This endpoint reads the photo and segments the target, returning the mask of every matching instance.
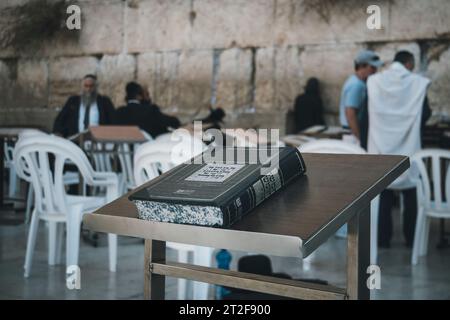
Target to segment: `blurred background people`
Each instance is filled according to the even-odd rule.
[[[312,126],[317,125],[323,125],[325,124],[323,116],[323,105],[322,100],[320,94],[320,86],[318,78],[310,78],[307,83],[304,89],[304,93],[298,96],[295,100],[294,106],[295,128],[296,132],[302,131]]]
[[[398,154],[410,156],[421,150],[421,131],[431,114],[426,97],[428,88],[431,80],[413,73],[415,62],[413,54],[407,51],[400,51],[396,55],[391,66],[386,70],[369,78],[368,83],[369,136],[368,147],[369,153],[378,154]],[[417,212],[417,204],[416,185],[413,172],[410,168],[390,186],[402,190],[404,204],[403,225],[403,231],[407,246],[411,247],[413,243]],[[390,247],[393,230],[391,213],[394,202],[394,190],[387,189],[380,195],[380,203],[378,237],[380,247]]]
[[[122,125],[135,125],[149,134],[153,137],[168,132],[170,128],[175,129],[180,126],[180,122],[177,118],[163,114],[158,106],[153,103],[149,95],[148,91],[136,82],[129,82],[126,86],[126,105],[117,109],[115,119],[115,124]]]
[[[367,134],[368,130],[367,109],[367,89],[366,82],[369,77],[377,72],[377,71],[383,64],[378,55],[374,52],[370,50],[364,50],[359,52],[354,62],[355,68],[355,72],[346,81],[341,91],[340,104],[340,122],[343,128],[351,130],[355,143],[360,143],[363,148],[367,149]]]
[[[69,97],[64,106],[56,118],[54,122],[53,132],[67,138],[85,130],[90,126],[105,125],[112,124],[115,111],[114,106],[110,98],[99,94],[97,90],[98,85],[96,76],[92,74],[87,74],[82,80],[82,85],[81,94],[79,95]]]

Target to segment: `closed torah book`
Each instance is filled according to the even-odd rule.
[[[306,166],[298,149],[289,147],[275,148],[238,148],[216,148],[206,157],[205,152],[187,162],[180,165],[152,181],[145,187],[130,195],[129,199],[134,202],[138,210],[139,218],[153,221],[226,228],[239,220],[272,195],[290,182],[306,173]]]

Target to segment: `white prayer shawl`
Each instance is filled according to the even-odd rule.
[[[420,136],[423,105],[427,88],[430,84],[430,80],[419,75],[414,74],[407,69],[400,63],[394,62],[388,69],[369,78],[367,83],[368,91],[369,128],[368,145],[368,153],[373,154],[402,155],[411,156],[421,149],[421,140]],[[412,170],[408,170],[401,176],[397,180],[393,182],[389,188],[405,189],[415,187],[415,174]]]

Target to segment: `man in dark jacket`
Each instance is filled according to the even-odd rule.
[[[63,108],[58,115],[54,123],[53,132],[64,137],[69,137],[85,130],[90,126],[105,125],[112,124],[115,111],[113,104],[108,96],[103,96],[97,93],[97,79],[95,75],[89,74],[84,77],[82,81],[82,90],[81,95],[73,96],[69,97]]]
[[[176,117],[172,117],[164,114],[160,111],[159,107],[152,103],[152,102],[148,95],[138,83],[134,82],[129,82],[126,86],[126,99],[127,105],[120,108],[116,111],[115,124],[122,125],[135,125],[148,133],[153,137],[160,135],[169,131],[168,128],[176,129],[180,126],[180,122]]]

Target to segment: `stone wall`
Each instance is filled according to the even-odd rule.
[[[430,91],[430,100],[433,110],[450,110],[450,2],[446,0],[385,0],[375,1],[353,0],[104,0],[95,1],[79,0],[82,13],[82,28],[77,41],[56,37],[45,42],[39,49],[20,51],[5,47],[0,53],[0,125],[34,124],[50,128],[56,113],[69,95],[78,93],[80,86],[80,78],[87,73],[97,73],[101,92],[110,96],[117,107],[124,103],[124,85],[131,80],[137,80],[148,87],[153,98],[166,112],[177,113],[184,121],[202,115],[209,104],[223,107],[227,111],[227,126],[279,128],[284,130],[287,112],[309,77],[315,76],[321,80],[327,123],[336,124],[340,90],[345,78],[353,72],[353,58],[362,47],[377,50],[383,59],[390,61],[397,50],[408,49],[417,56],[417,70],[434,80]],[[366,8],[371,4],[378,4],[382,11],[382,30],[369,30],[366,26]],[[0,4],[0,9],[26,2],[26,0],[9,0]],[[0,27],[6,20],[0,16]]]

